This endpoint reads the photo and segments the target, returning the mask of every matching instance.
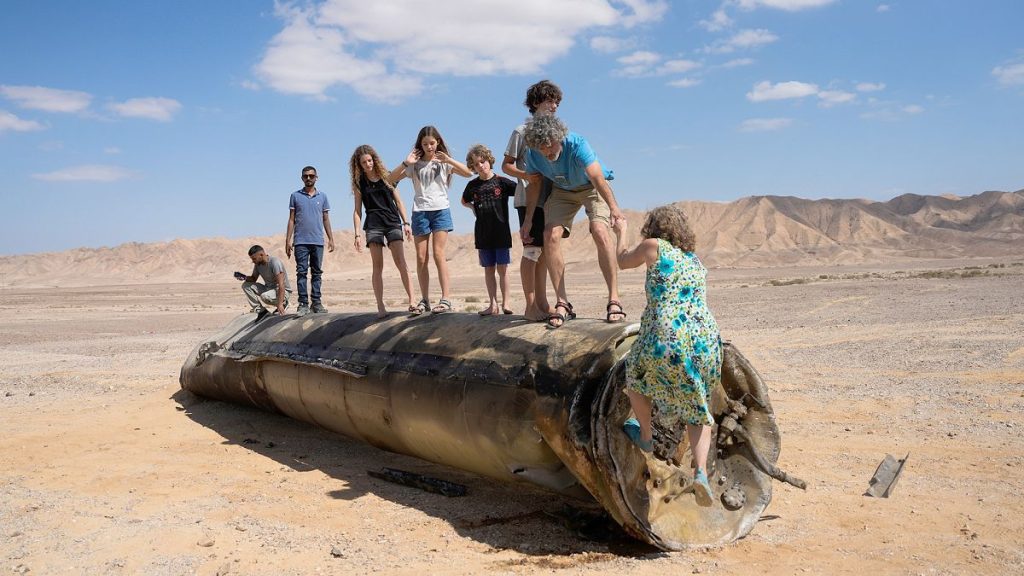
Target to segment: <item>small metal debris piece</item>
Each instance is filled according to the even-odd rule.
[[[406,471],[384,467],[380,472],[368,471],[370,476],[392,482],[421,489],[429,492],[441,494],[450,497],[457,497],[466,495],[468,489],[463,485]]]
[[[909,452],[904,458],[898,460],[889,454],[882,460],[869,482],[869,486],[864,495],[874,497],[888,498],[894,489],[901,473],[909,456]]]

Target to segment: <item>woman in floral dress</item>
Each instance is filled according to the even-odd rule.
[[[644,453],[652,450],[652,407],[656,406],[660,423],[671,425],[681,420],[685,423],[695,466],[693,486],[697,502],[703,506],[710,506],[713,496],[706,475],[706,464],[711,441],[711,428],[714,422],[709,408],[710,394],[721,382],[721,346],[718,326],[706,303],[706,270],[694,253],[695,235],[683,211],[671,205],[656,208],[650,212],[641,230],[642,241],[630,250],[625,245],[627,226],[624,218],[616,221],[618,266],[623,269],[647,265],[646,286],[647,304],[641,319],[641,328],[626,360],[626,390],[635,418],[628,419],[623,426],[624,432]]]

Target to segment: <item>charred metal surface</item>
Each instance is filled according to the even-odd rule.
[[[648,456],[635,449],[620,429],[630,409],[623,392],[623,362],[639,326],[578,319],[555,331],[516,318],[454,314],[378,320],[371,314],[320,314],[303,317],[270,317],[254,324],[252,315],[240,316],[213,338],[196,346],[181,369],[181,388],[203,396],[252,405],[303,420],[385,449],[508,481],[526,481],[574,497],[597,501],[629,534],[667,550],[729,542],[748,533],[772,499],[769,474],[780,454],[779,433],[763,381],[742,355],[725,342],[722,386],[713,392],[712,411],[718,423],[709,460],[709,474],[718,500],[709,508],[698,507],[690,490],[691,457],[683,428],[656,428],[656,450]]]

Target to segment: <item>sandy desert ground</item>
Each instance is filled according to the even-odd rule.
[[[688,553],[663,553],[624,539],[586,540],[555,513],[573,502],[528,486],[500,484],[448,468],[384,452],[279,416],[191,396],[179,391],[178,370],[191,347],[245,309],[237,284],[164,284],[45,289],[3,288],[0,297],[0,572],[20,574],[670,574],[1024,574],[1024,338],[1024,261],[1006,259],[922,262],[884,266],[711,271],[709,294],[724,335],[735,343],[767,379],[784,441],[779,466],[810,483],[806,492],[776,483],[773,501],[751,535],[730,545]],[[470,495],[454,499],[376,480],[366,473],[386,465],[465,483]],[[372,310],[368,277],[325,277],[326,306],[338,311]],[[862,495],[876,466],[887,453],[910,458],[892,499],[872,499]],[[601,279],[580,271],[569,272],[576,308],[586,317],[604,313]],[[475,309],[483,283],[476,273],[455,281],[458,309]],[[642,272],[623,274],[626,308],[636,321],[642,308]],[[386,277],[390,301],[400,304],[396,280]]]

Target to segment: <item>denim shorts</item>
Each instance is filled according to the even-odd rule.
[[[420,212],[414,211],[411,218],[412,232],[414,236],[421,236],[428,235],[433,232],[444,231],[449,232],[453,230],[453,225],[451,217],[450,209],[446,208],[445,209]]]
[[[485,268],[497,265],[507,265],[511,262],[510,255],[510,249],[506,248],[501,248],[497,249],[478,249],[480,265]]]
[[[403,233],[401,228],[395,228],[391,229],[373,229],[365,231],[366,237],[366,246],[368,247],[372,244],[377,244],[387,246],[394,242],[399,242],[403,241]]]

